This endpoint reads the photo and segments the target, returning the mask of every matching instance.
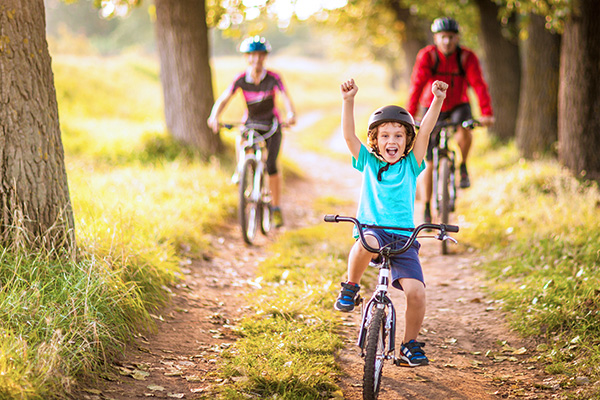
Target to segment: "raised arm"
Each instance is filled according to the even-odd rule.
[[[349,149],[354,158],[358,159],[361,147],[361,143],[355,132],[354,109],[354,99],[357,92],[358,88],[353,79],[351,79],[341,84],[341,91],[343,100],[342,109],[342,130],[344,138]]]
[[[431,89],[434,96],[431,104],[421,122],[420,128],[418,133],[416,139],[413,149],[414,154],[416,159],[420,164],[424,158],[426,153],[430,135],[438,120],[442,105],[446,95],[446,91],[449,85],[441,81],[435,81],[432,85]]]

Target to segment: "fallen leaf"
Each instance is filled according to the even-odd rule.
[[[150,375],[149,373],[145,371],[135,370],[131,376],[133,379],[138,380],[146,380],[146,378]]]
[[[148,389],[154,391],[164,391],[165,389],[164,387],[157,385],[151,385],[147,386]]]
[[[183,393],[169,393],[168,392],[167,397],[174,398],[178,398],[180,399],[184,397],[186,395]]]

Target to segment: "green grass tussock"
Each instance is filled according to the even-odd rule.
[[[459,220],[462,240],[483,251],[490,260],[484,265],[493,281],[494,294],[502,300],[515,329],[526,335],[534,336],[543,344],[539,358],[548,372],[565,374],[564,386],[575,385],[573,377],[581,374],[593,380],[600,381],[600,371],[597,361],[600,356],[600,211],[600,195],[597,185],[579,182],[554,162],[544,160],[532,162],[518,159],[514,152],[508,157],[510,147],[497,150],[485,148],[486,164],[475,162],[472,167],[474,177],[479,177],[461,199]],[[514,159],[514,163],[507,163],[506,159]]]
[[[220,398],[231,399],[251,398],[306,399],[327,399],[337,390],[336,379],[339,371],[334,358],[334,352],[342,346],[339,328],[340,320],[331,307],[332,292],[337,289],[337,284],[346,268],[346,257],[351,241],[350,231],[343,233],[343,227],[324,224],[287,233],[270,249],[273,255],[260,265],[256,282],[262,286],[249,299],[250,305],[255,314],[243,319],[238,328],[241,337],[229,351],[225,352],[226,364],[223,368],[223,375],[234,384],[226,385],[220,394]]]
[[[99,260],[88,260],[77,263],[57,260],[50,260],[37,256],[14,255],[5,252],[0,255],[0,280],[2,287],[0,294],[0,398],[31,399],[53,398],[65,393],[72,381],[72,377],[82,372],[89,372],[103,360],[111,357],[136,329],[150,326],[149,317],[136,286],[116,277],[118,273]]]

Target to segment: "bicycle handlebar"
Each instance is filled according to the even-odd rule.
[[[482,125],[479,121],[475,119],[471,119],[460,122],[453,122],[447,119],[447,120],[438,121],[433,129],[447,127],[457,127],[461,126],[466,129],[472,129]],[[420,128],[420,123],[415,123],[415,128]]]
[[[366,250],[373,253],[380,253],[384,252],[390,255],[399,254],[406,252],[414,242],[421,231],[425,229],[435,229],[440,231],[439,235],[435,237],[440,240],[444,240],[448,237],[444,234],[447,232],[459,232],[459,227],[455,225],[437,224],[426,223],[420,225],[415,228],[408,228],[390,227],[365,224],[360,223],[356,218],[329,214],[324,216],[324,222],[351,222],[356,226],[361,241]],[[409,231],[413,232],[408,238],[407,242],[399,249],[391,249],[384,246],[379,249],[375,249],[367,244],[362,228],[377,228]]]

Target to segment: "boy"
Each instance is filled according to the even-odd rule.
[[[424,160],[430,135],[438,118],[445,96],[448,84],[437,80],[430,86],[434,96],[430,106],[422,121],[419,134],[416,135],[413,117],[403,108],[392,105],[380,108],[370,116],[368,130],[368,150],[355,135],[354,112],[354,98],[359,88],[351,78],[340,86],[343,99],[342,116],[342,131],[348,147],[353,157],[353,166],[364,174],[357,215],[357,219],[362,223],[387,226],[414,227],[414,207],[417,177],[425,168]],[[418,256],[419,245],[416,241],[407,252],[392,259],[392,285],[405,292],[406,304],[404,337],[400,355],[401,365],[413,367],[429,364],[422,348],[424,344],[416,341],[424,318],[426,301],[424,279]],[[348,312],[354,310],[354,301],[360,289],[359,282],[374,254],[368,252],[358,240],[351,249],[348,264],[348,281],[341,284],[342,289],[335,303],[335,309]],[[364,234],[370,246],[376,248],[401,238],[397,232],[380,229],[367,229]]]

